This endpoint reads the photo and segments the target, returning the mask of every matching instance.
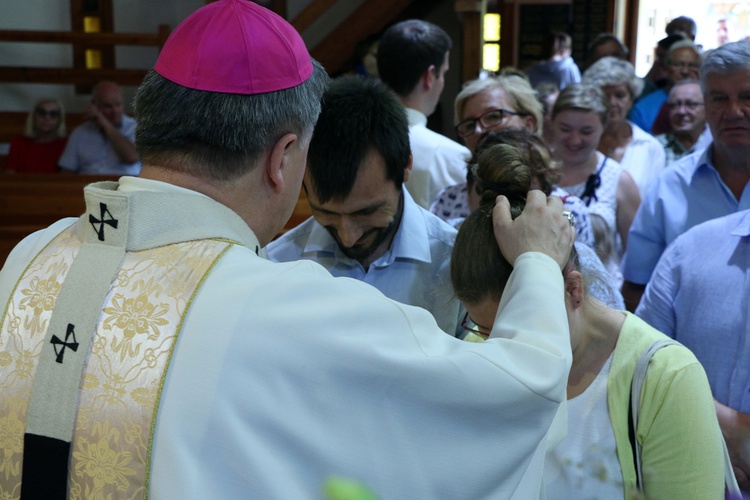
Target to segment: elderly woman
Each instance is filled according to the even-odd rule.
[[[562,90],[553,107],[552,120],[554,137],[553,152],[557,160],[561,162],[563,174],[559,184],[567,192],[582,199],[588,205],[590,218],[594,228],[597,252],[616,280],[621,283],[622,278],[619,269],[620,256],[627,243],[628,232],[640,200],[638,189],[630,176],[617,161],[599,152],[597,148],[610,116],[607,98],[597,86],[584,84],[573,84]]]
[[[44,98],[37,101],[32,111],[28,114],[24,134],[12,138],[5,169],[13,173],[58,173],[58,161],[65,147],[67,140],[65,125],[65,113],[62,104],[59,100],[51,98]]]
[[[567,385],[568,411],[568,435],[553,449],[548,450],[545,462],[545,488],[550,499],[585,498],[682,498],[723,499],[727,464],[724,459],[722,435],[717,423],[711,391],[703,367],[688,349],[680,345],[671,345],[656,352],[647,370],[639,405],[635,406],[637,425],[629,425],[631,387],[637,359],[653,342],[667,338],[634,315],[607,307],[588,293],[588,273],[577,266],[575,250],[563,273],[573,359]],[[497,195],[507,196],[514,217],[522,210],[533,176],[521,153],[510,145],[500,144],[486,149],[479,158],[476,181],[484,187],[481,208],[471,214],[459,229],[451,261],[451,278],[455,292],[468,310],[467,330],[481,337],[501,338],[504,332],[492,328],[512,266],[499,252],[494,238],[491,214]],[[640,447],[641,482],[634,461]],[[528,370],[541,369],[529,363]]]
[[[506,74],[495,77],[467,82],[456,97],[455,106],[456,131],[471,151],[475,153],[480,142],[486,138],[486,134],[508,130],[521,130],[530,135],[540,136],[543,119],[542,106],[527,79],[516,74]],[[430,211],[455,227],[477,206],[476,193],[470,188],[473,181],[471,171],[467,169],[467,182],[445,188],[440,191],[430,207]],[[587,208],[579,199],[560,189],[555,187],[551,193],[562,198],[568,210],[575,214],[579,223],[577,237],[578,241],[593,246],[593,233],[588,222]]]
[[[509,74],[490,78],[473,80],[466,83],[455,99],[455,113],[456,131],[471,151],[475,151],[482,133],[489,130],[514,129],[523,129],[539,135],[543,121],[542,109],[536,97],[536,93],[524,77],[513,74]]]
[[[644,82],[636,77],[632,64],[626,61],[610,57],[606,57],[599,60],[586,70],[582,78],[582,82],[597,86],[605,93],[609,101],[609,115],[607,124],[597,148],[605,155],[620,163],[623,168],[631,174],[642,196],[650,182],[665,168],[665,154],[659,142],[650,134],[627,119],[635,99],[641,92]]]

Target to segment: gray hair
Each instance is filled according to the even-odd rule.
[[[456,97],[454,105],[455,115],[454,119],[456,124],[461,121],[465,102],[473,96],[494,88],[500,88],[506,95],[516,112],[525,113],[533,117],[535,121],[535,134],[540,135],[543,119],[542,106],[536,96],[536,92],[531,86],[528,80],[522,76],[512,75],[501,75],[487,78],[468,81],[463,87]]]
[[[570,84],[563,89],[556,100],[552,110],[552,119],[554,120],[559,113],[566,110],[591,111],[597,114],[603,126],[607,126],[609,110],[609,102],[606,95],[599,86],[586,83],[581,83],[577,84]]]
[[[692,49],[700,61],[702,54],[701,50],[695,43],[688,39],[684,39],[676,42],[670,46],[667,52],[666,57],[666,61],[670,63],[672,54],[677,50],[687,48]]]
[[[250,95],[210,92],[187,88],[172,82],[151,69],[136,93],[134,105],[137,120],[136,137],[136,148],[143,163],[148,163],[220,181],[231,181],[252,170],[259,159],[286,133],[295,133],[303,140],[310,138],[321,107],[320,100],[329,78],[322,66],[313,60],[314,71],[308,80],[297,86],[279,91]]]
[[[743,41],[745,40],[725,44],[708,52],[701,66],[700,75],[701,88],[704,95],[707,94],[707,77],[714,74],[725,76],[738,71],[746,70],[750,70],[750,41]]]
[[[600,87],[620,85],[626,85],[633,99],[637,98],[640,94],[644,86],[644,82],[636,76],[633,66],[630,62],[609,56],[598,60],[587,69],[582,76],[582,83],[586,83]]]

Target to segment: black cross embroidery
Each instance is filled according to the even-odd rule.
[[[100,217],[98,220],[93,214],[89,214],[89,221],[97,232],[98,238],[101,242],[105,240],[104,233],[104,224],[107,224],[116,229],[118,226],[118,220],[113,217],[109,211],[106,204],[100,202]],[[109,219],[104,218],[109,216]],[[97,224],[99,225],[97,230]]]
[[[65,342],[61,340],[54,334],[51,339],[51,344],[53,344],[56,355],[56,363],[63,363],[63,358],[66,346],[76,352],[79,345],[76,340],[74,330],[74,324],[68,324],[65,338]],[[73,339],[71,343],[67,342],[72,335]]]

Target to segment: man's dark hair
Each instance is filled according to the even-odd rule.
[[[680,33],[684,34],[689,39],[694,41],[697,33],[697,24],[692,18],[685,16],[680,16],[673,19],[666,25],[665,30],[666,34],[669,35]]]
[[[567,33],[561,32],[552,32],[547,36],[546,43],[547,58],[551,58],[565,50],[570,50],[572,47],[572,39]]]
[[[379,77],[400,96],[406,96],[414,89],[423,73],[432,65],[437,69],[441,68],[444,63],[446,54],[452,47],[451,39],[443,29],[431,23],[420,20],[407,20],[396,24],[387,29],[380,39],[377,60]]]
[[[374,150],[382,156],[386,167],[386,175],[399,190],[403,184],[405,170],[410,158],[410,149],[408,123],[405,109],[396,95],[380,81],[356,76],[343,76],[331,81],[324,95],[321,113],[314,130],[309,149],[307,169],[313,183],[311,187],[322,204],[330,200],[344,200],[350,194],[361,166],[369,153]]]
[[[588,56],[591,64],[593,63],[592,59],[594,51],[599,46],[609,42],[613,42],[618,46],[620,51],[619,54],[612,56],[625,60],[629,57],[630,52],[627,46],[615,35],[611,33],[600,33],[588,44]]]
[[[328,76],[320,64],[313,60],[314,73],[303,83],[288,89],[253,95],[245,95],[202,91],[188,88],[173,82],[150,70],[136,93],[134,104],[137,123],[135,143],[142,162],[222,181],[228,181],[238,178],[252,169],[260,158],[286,133],[293,133],[306,140],[312,132],[320,107],[320,101]]]

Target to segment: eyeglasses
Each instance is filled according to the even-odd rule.
[[[480,331],[477,326],[470,318],[468,312],[465,313],[461,326],[465,331],[473,333],[485,339],[489,337],[488,333]]]
[[[700,106],[704,106],[704,103],[693,101],[668,101],[667,106],[671,109],[678,109],[683,106],[689,110],[695,110]]]
[[[41,117],[45,117],[47,116],[53,118],[58,118],[62,115],[61,114],[59,110],[48,110],[41,108],[36,108],[35,111],[36,116]]]
[[[455,126],[455,130],[460,137],[465,138],[470,136],[475,133],[477,121],[486,130],[491,129],[500,125],[510,116],[526,116],[526,113],[515,112],[503,109],[495,109],[487,112],[476,118],[466,119]]]
[[[688,69],[694,71],[698,71],[700,68],[700,64],[683,62],[672,62],[674,63],[670,63],[670,66],[676,69],[685,70],[683,69]]]

